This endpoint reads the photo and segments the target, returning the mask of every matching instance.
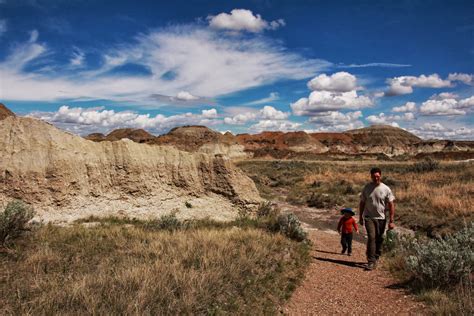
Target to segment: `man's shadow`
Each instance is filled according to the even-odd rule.
[[[321,261],[329,262],[342,265],[349,266],[351,267],[365,269],[366,267],[366,262],[359,262],[349,261],[337,259],[324,258],[315,256],[312,257],[315,259]],[[316,252],[319,252],[331,254],[339,254],[334,252],[329,252],[320,250],[316,250]]]

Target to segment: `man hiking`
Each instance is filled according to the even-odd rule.
[[[389,221],[388,230],[395,228],[394,219],[395,208],[394,203],[395,198],[390,188],[381,182],[381,169],[373,167],[370,171],[372,181],[364,187],[360,197],[359,213],[360,215],[359,225],[365,225],[368,237],[367,246],[367,251],[366,251],[368,263],[366,270],[372,270],[376,268],[377,261],[380,257],[383,240],[383,236],[387,222],[386,217],[387,208],[389,212]]]

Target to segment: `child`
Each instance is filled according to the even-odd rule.
[[[343,254],[347,251],[347,256],[351,256],[352,252],[352,248],[353,228],[358,233],[358,226],[354,218],[355,212],[350,208],[345,208],[340,211],[343,215],[340,219],[337,228],[338,231],[341,235],[341,241],[342,249],[341,254]]]

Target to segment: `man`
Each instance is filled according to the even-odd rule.
[[[394,219],[395,208],[394,203],[395,198],[390,188],[381,182],[381,177],[382,171],[378,168],[372,168],[370,171],[372,182],[367,184],[363,189],[360,199],[359,212],[360,219],[359,221],[360,225],[365,225],[368,237],[367,246],[367,256],[368,264],[365,270],[371,270],[375,269],[378,260],[380,256],[386,224],[386,208],[389,212],[389,221],[388,230],[395,228]]]

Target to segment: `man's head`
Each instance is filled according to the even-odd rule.
[[[381,175],[382,173],[380,168],[373,168],[370,170],[372,182],[377,185],[379,185],[381,182]]]

